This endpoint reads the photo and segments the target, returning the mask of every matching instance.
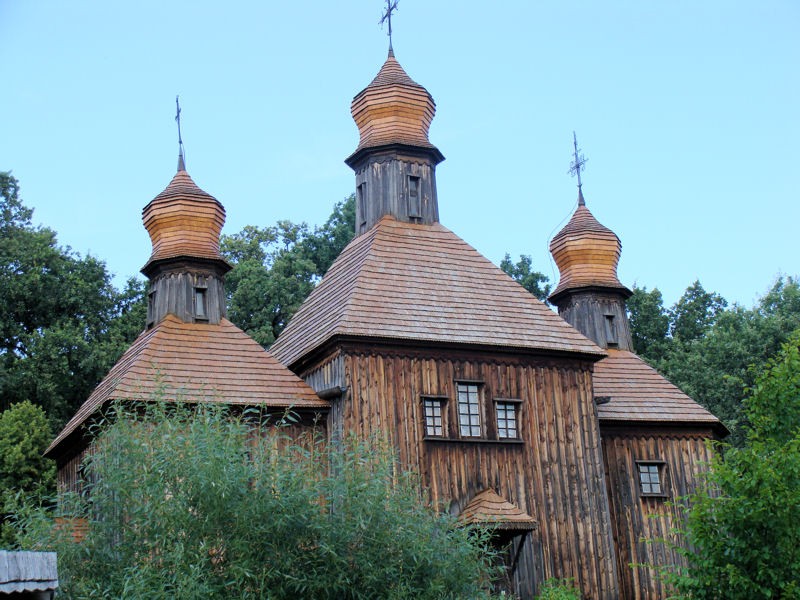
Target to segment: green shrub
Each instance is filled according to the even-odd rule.
[[[485,535],[459,528],[451,516],[434,512],[423,503],[415,475],[398,471],[391,452],[352,441],[333,451],[312,435],[300,445],[282,438],[279,427],[264,435],[254,435],[248,413],[237,419],[224,409],[205,406],[195,410],[161,406],[140,415],[119,411],[96,439],[96,450],[85,467],[93,482],[82,497],[62,497],[58,517],[88,519],[88,536],[76,544],[65,527],[53,527],[52,516],[37,510],[27,518],[27,547],[58,550],[63,595],[68,598],[114,597],[158,599],[163,598],[479,598],[492,580],[491,553],[485,549]]]

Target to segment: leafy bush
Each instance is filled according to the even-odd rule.
[[[725,453],[714,458],[705,485],[691,498],[687,524],[687,534],[692,550],[685,553],[690,567],[677,580],[678,589],[692,598],[703,599],[753,600],[775,598],[800,598],[800,529],[797,524],[800,513],[800,334],[796,333],[759,378],[746,405],[746,414],[751,425],[746,429],[746,443],[741,449],[723,445]]]
[[[397,470],[391,452],[353,441],[334,451],[312,435],[299,444],[283,438],[279,427],[255,435],[258,418],[246,413],[238,419],[222,408],[206,407],[195,409],[160,406],[139,415],[119,410],[96,438],[96,451],[84,466],[91,482],[82,497],[62,497],[60,519],[87,519],[87,538],[76,544],[68,527],[53,525],[52,515],[37,511],[25,518],[27,547],[58,550],[62,591],[67,598],[106,597],[145,598],[481,598],[492,579],[491,554],[485,547],[485,535],[459,528],[451,516],[434,512],[421,501],[417,477]]]
[[[537,598],[539,600],[582,600],[581,592],[574,586],[572,580],[566,579],[548,579],[543,585]]]

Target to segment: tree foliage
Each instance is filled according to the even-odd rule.
[[[681,389],[721,418],[732,432],[731,441],[738,446],[744,442],[744,426],[748,423],[741,404],[747,389],[753,386],[760,367],[786,342],[792,331],[800,327],[800,284],[792,277],[780,277],[752,309],[735,305],[730,307],[718,294],[706,292],[698,282],[694,283],[671,309],[664,309],[660,291],[636,288],[628,302],[634,349]]]
[[[533,270],[532,259],[530,255],[520,255],[519,259],[515,264],[512,260],[510,255],[507,252],[500,264],[500,268],[507,274],[540,300],[545,302],[551,290],[548,277],[540,272]]]
[[[115,289],[103,262],[91,256],[83,257],[58,245],[55,232],[47,228],[32,225],[32,211],[20,201],[18,181],[9,173],[0,173],[0,411],[15,403],[28,400],[43,408],[54,425],[59,426],[74,412],[135,336],[131,323],[140,316],[144,324],[143,285],[134,279],[121,294]]]
[[[333,212],[325,224],[312,230],[305,223],[297,224],[282,220],[272,227],[247,226],[239,233],[222,236],[221,247],[223,255],[236,266],[226,277],[229,319],[266,348],[275,340],[316,284],[354,235],[355,199],[352,195],[334,206]]]
[[[55,466],[52,460],[43,457],[44,452],[52,440],[52,433],[46,415],[41,408],[26,401],[11,406],[0,415],[0,546],[10,545],[14,538],[13,533],[5,522],[5,515],[11,511],[16,503],[17,495],[30,496],[34,498],[42,498],[54,492],[55,476]]]
[[[800,529],[796,525],[800,512],[800,332],[797,332],[758,378],[751,396],[745,404],[749,424],[745,429],[745,445],[740,448],[723,446],[725,453],[714,458],[706,483],[691,499],[687,523],[687,537],[693,551],[685,553],[689,563],[688,571],[677,580],[678,588],[692,598],[720,600],[753,600],[777,598],[800,598]]]
[[[60,593],[66,597],[161,598],[482,598],[493,571],[483,535],[457,527],[453,517],[430,510],[421,500],[417,477],[400,471],[390,453],[353,442],[334,450],[311,436],[300,446],[281,439],[280,427],[254,436],[252,429],[260,422],[256,415],[234,416],[222,407],[189,408],[153,406],[147,414],[119,412],[100,431],[95,452],[85,466],[93,482],[81,498],[62,499],[62,518],[86,518],[89,522],[86,540],[75,544],[68,529],[52,525],[51,515],[37,511],[26,522],[25,548],[57,549],[59,556]]]

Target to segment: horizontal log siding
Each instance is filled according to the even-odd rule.
[[[625,433],[618,428],[613,431],[602,430],[602,444],[607,473],[607,483],[617,549],[622,599],[659,599],[669,597],[669,591],[651,567],[630,565],[682,565],[686,562],[668,544],[682,544],[682,538],[673,531],[683,521],[681,509],[671,504],[693,491],[698,481],[698,474],[706,470],[712,451],[707,448],[705,441],[713,436],[711,432],[650,431]],[[636,461],[665,461],[664,483],[668,498],[641,497]]]
[[[431,357],[373,352],[347,355],[344,366],[349,388],[335,412],[343,430],[361,436],[386,435],[397,450],[402,463],[420,473],[435,505],[458,513],[480,490],[490,487],[538,520],[538,529],[527,535],[516,572],[517,592],[524,598],[532,598],[544,578],[574,578],[588,598],[618,598],[615,560],[610,517],[605,486],[598,426],[591,391],[591,375],[588,363],[526,359],[493,360],[490,355],[477,358]],[[424,426],[420,395],[443,395],[449,398],[445,407],[451,432],[457,433],[457,402],[454,382],[461,380],[482,381],[484,421],[494,420],[493,398],[512,398],[522,400],[518,414],[521,443],[424,440]]]

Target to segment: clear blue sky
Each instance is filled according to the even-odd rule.
[[[619,276],[625,284],[660,288],[671,304],[695,278],[729,300],[751,305],[779,273],[800,274],[797,232],[800,217],[795,180],[800,160],[800,4],[795,0],[549,2],[401,0],[393,21],[395,55],[412,78],[428,88],[438,105],[429,136],[447,158],[437,171],[441,221],[496,263],[506,252],[532,254],[535,266],[555,279],[547,242],[576,206],[575,180],[568,175],[574,129],[588,161],[583,180],[587,205],[624,243]],[[381,0],[274,2],[0,0],[0,53],[4,82],[0,102],[0,170],[11,170],[21,183],[24,202],[35,209],[35,220],[58,231],[60,243],[104,259],[119,282],[136,273],[149,256],[150,244],[140,220],[140,209],[170,182],[177,159],[174,95],[181,94],[188,171],[197,183],[227,206],[227,234],[249,224],[267,226],[280,219],[322,224],[334,203],[352,193],[355,178],[342,161],[357,145],[358,133],[349,113],[350,101],[377,73],[386,56],[387,38],[379,26]]]

